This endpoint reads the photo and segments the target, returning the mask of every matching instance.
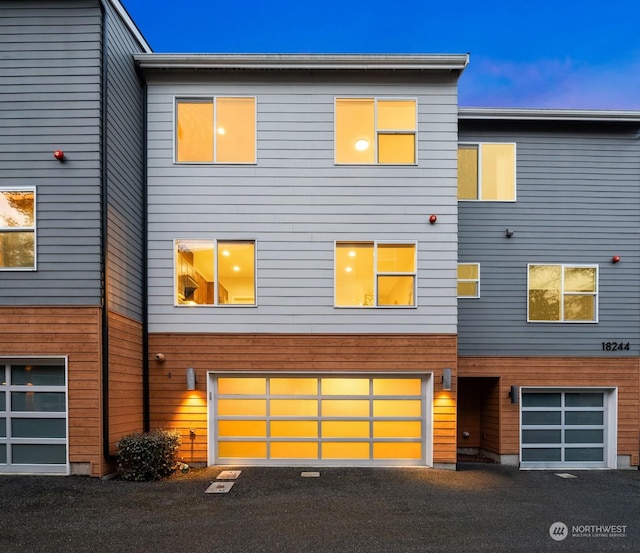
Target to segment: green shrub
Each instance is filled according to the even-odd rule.
[[[132,481],[143,481],[158,480],[172,474],[179,465],[177,455],[181,441],[179,431],[173,430],[156,430],[148,433],[136,433],[122,437],[117,444],[118,466],[122,479]]]

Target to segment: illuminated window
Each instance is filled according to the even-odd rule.
[[[249,241],[180,240],[175,240],[175,283],[176,305],[256,305],[255,281],[255,242]]]
[[[335,305],[341,307],[415,307],[416,263],[416,243],[402,244],[395,244],[371,242],[360,242],[354,243],[340,242],[336,244],[335,261]]]
[[[0,269],[29,270],[35,270],[35,189],[2,189],[0,193]]]
[[[480,268],[478,263],[463,263],[458,265],[457,270],[457,296],[460,298],[477,298],[480,296],[479,281]]]
[[[408,165],[416,163],[416,100],[360,98],[337,98],[335,104],[335,158],[337,164],[401,164]]]
[[[236,97],[217,97],[204,99],[180,99],[176,101],[176,135],[175,142],[176,148],[175,157],[177,162],[210,163],[256,163],[256,98]]]
[[[530,264],[528,268],[528,322],[544,321],[567,322],[597,322],[597,266],[555,265],[544,265]]]
[[[516,149],[514,144],[485,143],[481,144],[461,144],[458,148],[458,200],[505,201],[514,201],[516,196],[515,191],[515,155]]]

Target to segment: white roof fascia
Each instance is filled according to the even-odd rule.
[[[569,121],[579,121],[640,122],[640,111],[624,110],[598,110],[576,109],[541,109],[519,108],[468,108],[460,107],[458,111],[460,120],[490,120]]]
[[[386,55],[370,54],[135,54],[134,58],[143,69],[283,69],[294,69],[307,70],[311,69],[392,70],[445,70],[462,72],[469,62],[469,54],[449,54],[415,55],[393,54]]]

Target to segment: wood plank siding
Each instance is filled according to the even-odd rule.
[[[0,355],[13,357],[68,356],[69,459],[72,465],[88,465],[91,476],[102,476],[106,470],[102,456],[101,363],[101,317],[99,308],[63,307],[0,307]]]
[[[182,456],[186,462],[207,462],[207,404],[206,391],[208,371],[229,372],[256,372],[271,373],[288,372],[316,374],[325,373],[434,372],[433,442],[433,463],[456,463],[455,385],[451,392],[442,391],[442,369],[450,366],[455,377],[456,365],[456,337],[451,335],[294,335],[174,334],[154,333],[149,336],[150,410],[151,427],[177,428],[182,432]],[[197,391],[186,391],[186,367],[196,368]],[[155,360],[156,353],[164,353],[164,363]],[[195,430],[196,440],[190,441],[190,429]]]
[[[517,455],[519,451],[519,405],[510,403],[509,392],[511,386],[580,387],[618,388],[618,455],[629,455],[633,466],[638,466],[640,444],[639,440],[640,416],[638,405],[640,394],[640,359],[620,357],[604,359],[597,357],[560,358],[556,357],[465,357],[458,357],[458,376],[462,379],[499,379],[499,385],[492,387],[488,397],[485,416],[490,424],[485,428],[488,435],[486,443],[480,444],[475,437],[471,442],[484,449],[500,455]],[[481,409],[471,403],[467,414],[458,421],[460,433],[466,430],[469,419],[480,415]],[[458,434],[458,445],[465,448],[464,441]],[[496,426],[498,431],[498,443],[494,442]]]

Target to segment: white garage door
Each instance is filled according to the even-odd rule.
[[[521,468],[603,468],[612,466],[612,448],[615,448],[615,442],[612,438],[615,434],[615,418],[611,419],[611,392],[590,389],[548,390],[535,390],[522,392],[521,421]]]
[[[358,376],[245,376],[211,375],[210,442],[213,446],[212,462],[218,464],[291,465],[424,465],[426,458],[427,411],[426,379],[423,375],[402,377]]]
[[[0,473],[68,473],[67,426],[67,393],[65,360],[36,359],[34,360],[0,360]]]

